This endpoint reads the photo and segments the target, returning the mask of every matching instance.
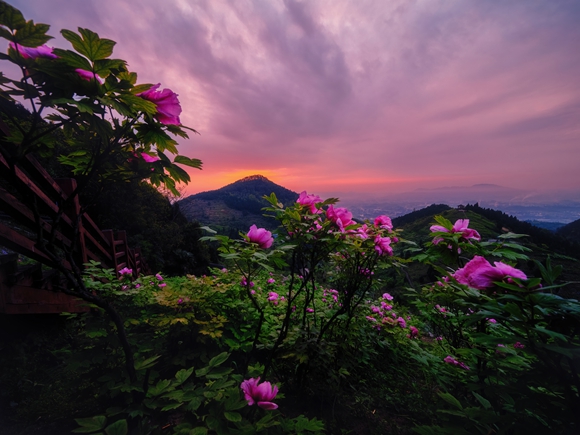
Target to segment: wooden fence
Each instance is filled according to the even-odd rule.
[[[87,310],[80,300],[52,290],[62,278],[54,269],[54,262],[38,247],[50,237],[55,246],[63,252],[72,252],[75,264],[79,266],[91,260],[97,261],[107,268],[113,268],[117,273],[124,267],[131,268],[135,277],[142,273],[148,273],[139,249],[130,249],[127,243],[127,236],[124,231],[100,230],[87,213],[82,213],[77,195],[62,215],[59,210],[77,186],[74,179],[53,179],[37,160],[29,156],[22,159],[18,166],[12,168],[0,154],[0,313],[12,314],[35,313],[77,312]],[[71,264],[64,259],[62,264],[71,271]],[[34,211],[29,204],[34,204]]]

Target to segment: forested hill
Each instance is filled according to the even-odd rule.
[[[260,175],[253,175],[242,179],[216,190],[192,195],[178,202],[182,213],[191,221],[197,221],[204,225],[210,225],[223,234],[237,236],[238,231],[247,231],[252,224],[271,229],[277,228],[277,222],[263,216],[263,208],[269,205],[263,197],[274,193],[283,205],[289,205],[297,200],[298,194],[275,183]]]
[[[559,231],[555,234],[548,230],[537,227],[527,222],[521,221],[515,217],[500,211],[481,207],[478,204],[465,206],[465,210],[470,210],[496,223],[496,230],[500,231],[504,228],[514,233],[525,234],[529,235],[531,240],[539,246],[543,246],[555,252],[580,258],[580,245],[577,240],[570,236],[565,232]],[[572,223],[563,228],[569,227]]]
[[[580,243],[580,219],[568,224],[558,229],[555,233],[565,238],[570,241],[574,241],[575,242]]]

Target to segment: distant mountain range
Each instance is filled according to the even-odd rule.
[[[203,225],[209,225],[220,233],[236,237],[239,231],[246,232],[252,224],[271,229],[277,228],[277,223],[274,219],[264,216],[263,208],[269,205],[263,197],[275,193],[279,201],[286,205],[293,204],[300,195],[275,183],[260,175],[252,175],[216,190],[191,195],[178,202],[179,207],[188,220],[198,222]],[[537,239],[537,243],[555,246],[559,243],[567,245],[566,241],[580,241],[580,219],[567,225],[557,225],[557,233],[561,239],[554,234],[508,214],[506,210],[498,211],[475,204],[467,208],[496,222],[498,232],[503,227],[508,227],[513,231],[533,235]],[[405,206],[379,203],[354,206],[350,204],[340,204],[348,207],[357,219],[371,219],[380,214],[387,214],[393,218],[395,225],[403,225],[425,217],[429,217],[453,209],[445,204],[436,205],[432,202],[411,210],[405,209]],[[492,184],[480,184],[465,188],[452,187],[437,189],[423,189],[417,192],[437,191],[456,192],[460,191],[490,195],[497,194],[498,191],[516,193],[517,189],[511,189]],[[551,243],[553,236],[560,241]],[[457,198],[462,198],[461,192]],[[470,201],[464,201],[465,206]],[[487,202],[481,201],[488,207]],[[478,201],[471,201],[472,205]]]

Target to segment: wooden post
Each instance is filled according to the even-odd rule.
[[[74,225],[78,226],[78,237],[77,241],[78,245],[78,250],[75,260],[81,263],[76,265],[81,269],[83,264],[88,262],[88,257],[86,248],[85,233],[80,213],[81,208],[78,195],[74,196],[72,205],[70,208],[64,211],[70,219]],[[75,179],[68,178],[55,180],[60,187],[68,197],[74,192],[77,186]]]

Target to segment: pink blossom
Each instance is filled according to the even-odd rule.
[[[409,328],[410,332],[409,338],[417,338],[419,333],[418,329],[415,327],[414,326],[410,326]]]
[[[268,284],[272,284],[275,283],[275,279],[271,278],[270,277],[267,281]]]
[[[495,262],[495,267],[490,264],[486,259],[480,256],[475,256],[472,260],[467,263],[464,268],[458,269],[453,276],[458,282],[480,290],[486,289],[494,286],[493,282],[502,281],[507,278],[507,282],[511,282],[510,278],[527,279],[527,276],[521,271],[501,262]]]
[[[451,230],[448,229],[440,225],[434,225],[430,227],[431,232],[442,232],[457,233],[461,233],[461,238],[468,240],[470,239],[481,240],[479,233],[475,230],[468,228],[469,223],[469,219],[460,219],[456,221]],[[441,237],[435,237],[433,240],[433,244],[437,244],[443,240]]]
[[[514,343],[514,348],[522,349],[526,347],[521,343],[519,342]]]
[[[497,322],[495,319],[491,318],[492,319],[488,319],[488,322],[492,324],[496,324]]]
[[[338,226],[342,233],[344,232],[344,228],[349,226],[355,224],[356,222],[352,220],[352,213],[345,208],[334,208],[332,204],[328,208],[327,213],[327,217]]]
[[[163,278],[159,273],[155,275],[156,279],[160,281],[164,280],[163,279]]]
[[[377,236],[375,239],[375,250],[380,256],[385,255],[393,256],[393,250],[391,246],[390,247],[391,239],[388,237],[383,237]]]
[[[153,86],[148,90],[136,95],[142,98],[155,103],[157,110],[157,114],[153,116],[161,123],[167,125],[179,125],[181,124],[179,116],[182,111],[179,101],[177,97],[178,95],[169,89],[164,89],[161,91],[156,90],[162,85],[159,83]]]
[[[164,283],[160,283],[162,284],[158,284],[158,287],[162,288],[166,286],[168,284]]]
[[[81,78],[84,80],[90,81],[95,80],[99,82],[102,85],[103,81],[98,75],[91,71],[89,71],[82,69],[77,68],[75,71],[79,76]]]
[[[401,328],[406,328],[406,322],[404,318],[400,317],[398,317],[397,320],[398,323]]]
[[[121,275],[132,275],[132,269],[130,269],[126,267],[120,269],[118,273]]]
[[[279,295],[277,293],[273,292],[269,292],[268,301],[272,301],[270,302],[277,301],[279,299]]]
[[[358,228],[354,234],[358,237],[364,240],[369,238],[369,229],[367,225],[365,224],[362,225],[362,226]]]
[[[317,207],[316,204],[323,202],[319,196],[311,194],[310,195],[305,191],[300,193],[299,197],[296,202],[301,205],[309,207],[311,214],[321,213],[320,212]]]
[[[381,228],[385,229],[392,230],[393,226],[391,219],[387,216],[385,215],[381,215],[377,217],[376,217],[374,221],[374,225]]]
[[[265,249],[269,248],[273,243],[273,239],[270,231],[268,231],[264,228],[259,228],[258,229],[256,225],[252,225],[247,235],[248,240],[253,243],[257,243],[261,249]]]
[[[314,309],[308,307],[307,309],[306,307],[306,312],[311,313],[315,312],[314,311]]]
[[[444,360],[446,363],[451,364],[457,366],[466,370],[470,370],[470,368],[465,364],[459,361],[448,355]]]
[[[278,405],[272,402],[278,392],[278,386],[272,386],[270,382],[263,382],[259,384],[260,377],[242,381],[240,387],[244,394],[246,400],[249,406],[256,404],[260,407],[267,410],[273,410],[278,408]]]
[[[181,298],[179,298],[177,302],[178,304],[182,304],[183,303],[183,299]]]
[[[54,59],[59,58],[53,52],[51,47],[44,45],[37,47],[25,47],[19,44],[12,42],[11,41],[9,45],[12,50],[19,52],[22,58],[31,59],[43,58]]]
[[[161,159],[157,156],[153,156],[149,154],[145,153],[141,153],[141,157],[144,161],[148,163],[152,163],[159,160]]]
[[[392,299],[393,301],[393,296],[392,296],[388,293],[384,293],[382,296],[383,299],[391,301]]]

